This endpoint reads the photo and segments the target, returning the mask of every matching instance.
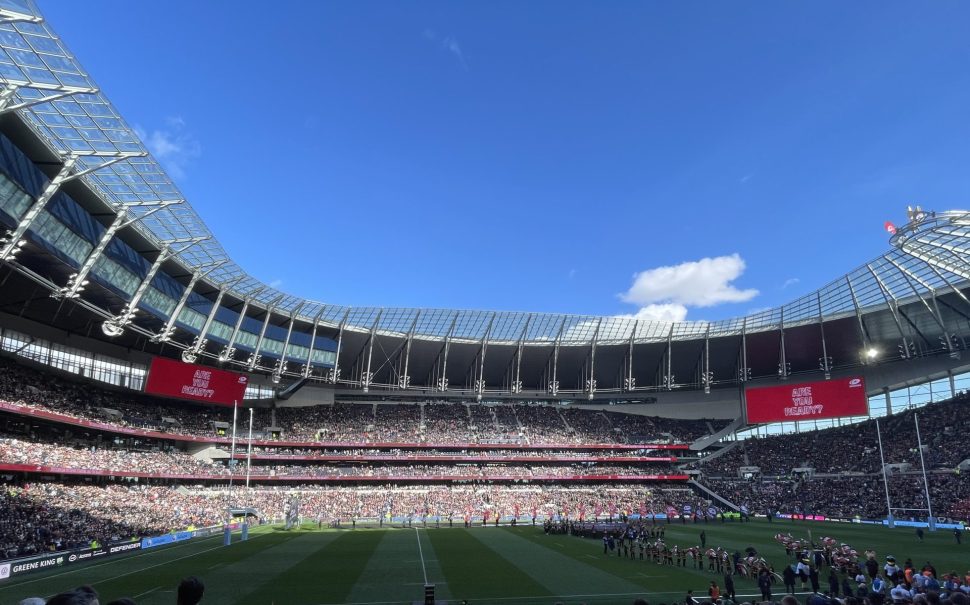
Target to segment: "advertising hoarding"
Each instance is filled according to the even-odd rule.
[[[776,422],[813,420],[851,416],[868,415],[868,402],[864,380],[858,376],[845,378],[762,387],[748,387],[745,391],[747,422],[753,424]]]
[[[145,392],[150,394],[202,402],[232,406],[236,401],[241,403],[248,383],[248,377],[242,374],[186,363],[156,356],[152,361],[145,386]]]

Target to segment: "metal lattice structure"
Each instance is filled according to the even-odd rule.
[[[117,229],[129,226],[160,252],[147,277],[122,311],[109,317],[104,330],[118,335],[131,323],[145,289],[162,263],[177,262],[192,278],[189,289],[203,282],[218,291],[217,305],[225,297],[245,302],[242,315],[265,318],[263,333],[273,317],[289,325],[284,349],[288,348],[292,330],[333,335],[338,340],[337,363],[329,379],[366,387],[376,384],[373,357],[374,343],[396,349],[393,358],[406,369],[385,385],[410,387],[409,358],[414,342],[438,343],[445,367],[452,346],[474,352],[467,387],[486,391],[485,355],[491,346],[517,351],[511,360],[521,360],[524,347],[549,350],[557,365],[561,349],[582,349],[586,378],[576,384],[589,394],[596,390],[595,352],[604,348],[631,351],[620,390],[634,389],[633,348],[652,344],[666,350],[658,366],[656,386],[671,388],[677,383],[669,356],[676,343],[701,343],[691,385],[712,385],[710,342],[738,338],[742,344],[735,379],[743,381],[750,374],[745,342],[756,334],[778,334],[781,341],[778,374],[787,377],[791,363],[784,335],[804,326],[821,326],[822,342],[819,366],[827,375],[834,365],[823,326],[843,320],[858,328],[857,352],[846,365],[866,362],[864,353],[879,343],[899,342],[901,357],[960,350],[970,305],[963,291],[970,280],[970,212],[913,213],[910,222],[891,238],[891,250],[812,293],[772,310],[720,321],[664,322],[615,317],[463,310],[355,307],[327,304],[284,293],[252,277],[232,260],[172,179],[44,19],[33,0],[0,0],[0,114],[16,116],[60,163],[59,172],[0,246],[0,260],[12,261],[43,206],[64,182],[80,180],[117,216],[108,233],[67,284],[52,284],[62,295],[78,298],[84,279]],[[210,320],[193,341],[172,343],[190,349],[190,358],[203,353]],[[447,390],[447,368],[431,371],[425,385]],[[248,370],[262,369],[262,335],[245,364]],[[158,338],[166,341],[174,332],[174,317],[185,303],[186,293]],[[235,350],[235,332],[219,358],[230,361]],[[340,377],[339,365],[358,367],[355,378]],[[558,391],[556,370],[543,380],[553,394]],[[522,381],[506,372],[504,381],[514,393]],[[276,372],[287,373],[285,352],[276,356]],[[312,374],[309,361],[302,374]],[[361,348],[353,354],[354,338]]]

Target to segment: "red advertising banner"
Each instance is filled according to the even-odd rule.
[[[818,381],[767,387],[752,387],[745,390],[747,421],[752,424],[772,422],[814,420],[819,419],[868,415],[868,400],[863,379],[859,377],[848,378]]]
[[[248,377],[241,374],[198,365],[188,364],[156,356],[152,361],[145,387],[145,393],[163,396],[231,406],[237,401],[241,404],[248,382]]]

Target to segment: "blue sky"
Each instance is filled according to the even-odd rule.
[[[717,319],[783,303],[822,285],[887,250],[884,220],[903,222],[907,203],[939,210],[967,207],[970,183],[970,4],[963,2],[521,2],[145,2],[40,0],[48,20],[171,173],[235,261],[257,277],[291,293],[327,302],[356,305],[427,306]]]

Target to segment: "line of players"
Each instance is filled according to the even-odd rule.
[[[617,557],[650,561],[658,564],[694,568],[700,570],[705,569],[705,560],[709,572],[721,574],[732,572],[744,576],[758,575],[762,571],[774,572],[770,565],[753,549],[749,548],[745,556],[738,552],[732,553],[720,547],[706,549],[706,537],[702,531],[702,546],[682,548],[678,545],[668,545],[664,540],[665,529],[663,525],[651,527],[628,525],[614,532],[605,531],[602,538],[603,554],[609,556],[615,551]]]

